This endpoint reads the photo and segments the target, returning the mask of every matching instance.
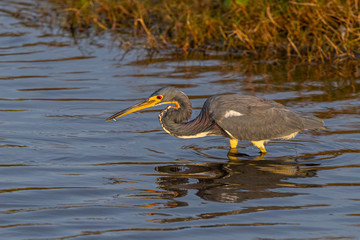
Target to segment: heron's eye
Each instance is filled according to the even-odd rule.
[[[160,95],[159,94],[156,98],[160,100],[164,97]]]

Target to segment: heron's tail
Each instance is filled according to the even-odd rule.
[[[304,130],[319,129],[325,129],[324,125],[324,121],[314,116],[310,115],[302,115],[301,117],[303,122],[304,128]]]

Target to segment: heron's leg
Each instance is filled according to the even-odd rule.
[[[229,141],[230,139],[230,148],[232,149],[236,149],[238,143],[238,139],[231,139],[230,137]]]
[[[236,149],[238,141],[237,139],[230,139],[232,138],[229,139],[230,143],[230,149],[228,153],[228,157],[229,159],[235,161],[233,160],[237,160],[237,157],[239,153],[238,152],[237,147]]]
[[[265,150],[264,143],[266,141],[251,141],[253,144],[254,145],[260,149],[261,153],[266,153],[266,148]]]

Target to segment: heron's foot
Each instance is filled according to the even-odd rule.
[[[264,148],[259,148],[260,150],[259,154],[260,153],[262,155],[266,155],[267,153],[266,149]]]
[[[265,141],[263,140],[261,141],[252,141],[253,145],[255,145],[260,151],[261,155],[265,154],[263,155],[265,155],[267,151],[266,150],[264,146]]]
[[[265,150],[265,147],[261,148],[259,146],[260,153],[259,151],[260,155],[259,154],[258,158],[261,159],[267,154],[266,148]]]

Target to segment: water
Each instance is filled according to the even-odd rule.
[[[125,55],[108,38],[82,39],[76,44],[67,34],[38,25],[33,10],[38,7],[33,0],[17,1],[3,0],[0,4],[0,87],[1,136],[0,141],[0,227],[1,239],[144,239],[266,239],[360,239],[360,159],[359,76],[341,77],[333,68],[324,73],[315,66],[302,65],[292,70],[285,64],[274,64],[241,58],[229,60],[218,56],[180,58],[164,54],[151,58],[136,50]],[[254,95],[273,99],[296,110],[312,113],[324,119],[327,129],[307,132],[289,141],[272,141],[267,145],[268,155],[261,157],[251,143],[240,142],[239,151],[248,155],[234,159],[227,158],[228,140],[218,137],[194,139],[178,139],[164,133],[157,119],[159,108],[147,110],[121,118],[118,122],[104,122],[112,113],[127,107],[148,96],[161,86],[177,86],[189,95],[197,113],[208,96],[220,93],[237,93]]]

